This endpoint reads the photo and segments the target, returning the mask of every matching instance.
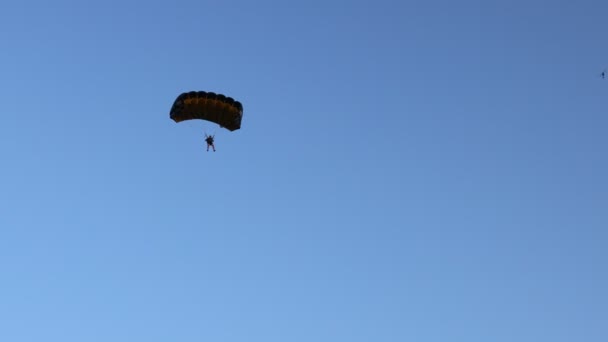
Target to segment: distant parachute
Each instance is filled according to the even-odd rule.
[[[230,97],[212,92],[200,91],[193,91],[183,93],[176,98],[170,112],[170,118],[177,123],[187,120],[198,119],[209,121],[217,124],[222,127],[232,131],[240,129],[243,113],[243,107],[241,103]]]

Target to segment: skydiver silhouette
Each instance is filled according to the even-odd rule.
[[[207,135],[205,132],[205,140],[207,144],[207,151],[209,151],[209,147],[213,147],[212,148],[215,153],[214,139],[214,135]]]
[[[606,73],[605,69],[601,74],[600,74],[603,79],[605,79]]]

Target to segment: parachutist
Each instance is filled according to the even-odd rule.
[[[175,100],[171,108],[169,115],[170,119],[177,123],[189,120],[198,119],[219,125],[222,130],[225,129],[232,132],[241,128],[241,123],[243,115],[243,105],[238,101],[232,98],[218,93],[203,91],[191,91],[180,94]],[[214,144],[214,135],[208,135],[205,133],[205,141],[207,145],[207,152],[211,148],[216,151]]]
[[[207,144],[207,151],[209,151],[209,147],[213,147],[212,148],[214,152],[216,151],[214,145],[214,135],[209,135],[205,134],[205,140]]]
[[[606,71],[604,71],[600,74],[603,79],[604,79],[606,75]]]

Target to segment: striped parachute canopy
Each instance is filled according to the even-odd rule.
[[[170,118],[177,123],[187,120],[198,119],[209,121],[217,124],[231,131],[240,129],[243,112],[243,107],[241,103],[225,95],[202,91],[184,92],[176,98],[170,112]]]

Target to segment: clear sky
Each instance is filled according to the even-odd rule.
[[[315,1],[47,1],[7,0],[0,3],[0,159],[0,341],[21,342],[315,341],[605,342],[608,337],[608,109],[608,81],[599,76],[608,65],[608,1]],[[231,133],[199,120],[177,124],[168,118],[170,107],[180,92],[202,90],[226,94],[244,103],[242,129]],[[216,134],[217,153],[204,151],[203,131]]]

